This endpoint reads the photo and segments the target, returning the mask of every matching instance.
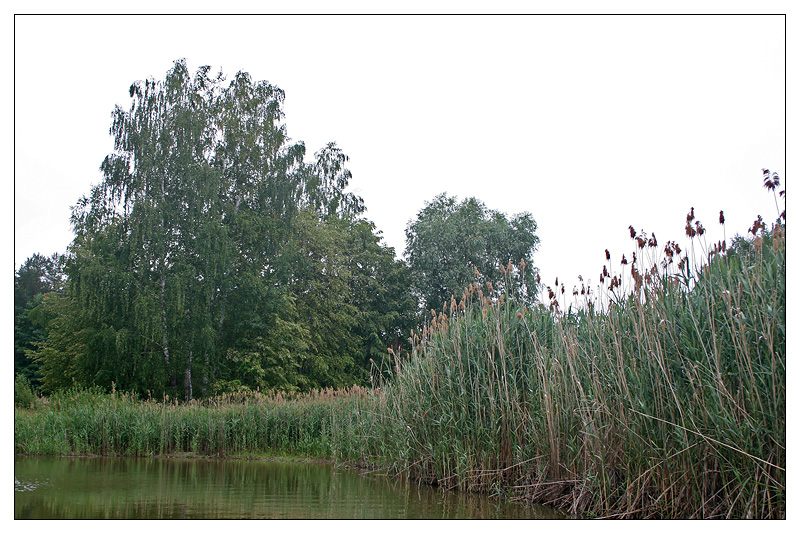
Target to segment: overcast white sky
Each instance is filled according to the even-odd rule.
[[[350,156],[351,189],[364,197],[369,217],[400,256],[404,248],[406,223],[438,193],[480,198],[488,207],[512,214],[527,210],[536,218],[541,245],[533,260],[549,285],[557,276],[571,286],[580,274],[596,283],[608,247],[616,261],[633,249],[627,225],[655,233],[660,243],[682,239],[686,213],[691,207],[709,231],[709,242],[723,238],[717,215],[724,209],[728,236],[746,231],[758,213],[770,221],[777,217],[773,197],[762,188],[761,169],[767,167],[785,176],[785,37],[783,16],[438,16],[434,17],[192,16],[16,16],[14,32],[14,268],[34,253],[64,252],[72,237],[68,220],[71,205],[101,179],[99,165],[113,147],[108,132],[114,104],[129,108],[128,88],[133,81],[152,76],[161,79],[176,59],[185,57],[192,71],[206,63],[230,76],[242,69],[285,90],[285,121],[291,139],[305,141],[309,155],[333,140]]]

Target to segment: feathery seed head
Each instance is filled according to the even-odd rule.
[[[703,235],[705,231],[703,226],[702,225],[699,220],[695,222],[696,230],[698,236],[702,236]]]
[[[766,227],[761,216],[759,214],[757,218],[754,222],[753,226],[748,231],[754,235],[756,235],[760,228],[761,230],[765,229]]]

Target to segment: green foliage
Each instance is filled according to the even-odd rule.
[[[41,303],[44,295],[39,293],[15,316],[14,325],[14,375],[24,377],[33,384],[39,384],[39,368],[35,361],[28,357],[27,352],[35,348],[35,344],[42,341],[45,336],[44,328],[31,319],[31,311]]]
[[[63,289],[64,280],[62,270],[64,258],[57,254],[47,257],[35,253],[23,263],[15,273],[14,282],[14,370],[15,376],[24,376],[36,389],[40,385],[38,364],[28,356],[28,352],[34,348],[36,344],[44,339],[45,335],[43,327],[31,319],[31,311],[40,304],[45,294]]]
[[[355,311],[356,321],[353,328],[360,342],[356,362],[368,368],[370,359],[380,363],[387,354],[386,348],[391,346],[395,350],[410,348],[408,334],[416,325],[415,315],[417,304],[411,294],[411,274],[405,262],[395,260],[393,249],[383,245],[373,224],[363,219],[352,220],[345,229],[344,254],[350,274],[349,287],[351,303]]]
[[[254,82],[247,73],[238,72],[227,85],[204,66],[191,76],[184,61],[177,61],[163,80],[150,79],[132,84],[130,109],[115,108],[111,130],[116,149],[102,163],[103,181],[74,206],[72,220],[75,234],[66,265],[68,280],[65,294],[42,305],[33,358],[42,365],[43,390],[50,392],[75,384],[120,388],[160,397],[165,394],[189,400],[223,391],[273,389],[289,391],[367,383],[369,358],[386,350],[379,343],[397,343],[412,313],[403,298],[386,305],[380,298],[405,294],[407,281],[391,250],[380,244],[373,225],[357,217],[365,211],[362,198],[344,191],[351,177],[345,154],[331,142],[316,154],[312,163],[304,163],[305,145],[290,143],[282,119],[283,91],[265,81]]]
[[[35,343],[37,349],[28,351],[28,356],[38,364],[42,385],[42,392],[46,394],[77,385],[91,385],[97,377],[107,373],[121,371],[110,367],[111,362],[104,366],[105,362],[94,360],[89,350],[90,346],[102,343],[100,333],[88,327],[87,314],[69,294],[49,293],[43,298],[41,303],[30,312],[31,318],[36,324],[41,325],[47,333],[45,340]]]
[[[37,253],[26,260],[15,273],[14,292],[14,298],[15,316],[22,312],[37,295],[60,290],[64,283],[62,269],[64,258],[57,254],[47,257]]]
[[[536,271],[532,263],[532,256],[538,245],[539,240],[535,233],[537,226],[530,213],[521,213],[509,219],[505,214],[489,209],[477,199],[469,198],[458,204],[456,197],[449,197],[443,193],[432,200],[417,215],[416,220],[410,222],[406,230],[406,255],[412,277],[412,287],[420,299],[424,310],[441,310],[444,305],[449,305],[451,298],[459,298],[466,286],[475,280],[477,269],[479,281],[504,281],[503,271],[509,263],[517,265],[523,260],[530,266],[524,272],[524,277],[514,280],[519,287],[519,294],[528,304],[535,300],[537,288],[535,280]]]
[[[22,375],[16,375],[14,382],[14,406],[16,407],[31,408],[36,400],[36,396],[33,391],[30,381]]]
[[[295,298],[298,320],[306,334],[308,353],[300,368],[312,387],[345,387],[351,383],[366,384],[371,359],[382,361],[388,346],[401,346],[414,321],[414,304],[408,296],[408,279],[405,264],[395,260],[393,250],[382,245],[371,222],[350,217],[321,217],[306,209],[297,217],[294,239],[290,248],[296,253],[291,288]]]

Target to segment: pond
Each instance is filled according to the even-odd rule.
[[[198,459],[138,458],[83,458],[15,457],[14,519],[331,519],[553,519],[565,517],[560,512],[544,507],[505,502],[501,499],[445,491],[388,477],[320,463]]]

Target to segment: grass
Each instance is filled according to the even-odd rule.
[[[230,456],[267,455],[309,457],[373,466],[447,488],[506,495],[509,499],[539,502],[591,517],[670,518],[786,518],[786,227],[780,223],[768,230],[759,216],[748,239],[736,238],[730,250],[724,242],[708,248],[702,242],[703,229],[691,211],[687,218],[688,252],[672,241],[660,249],[655,238],[630,233],[637,249],[616,273],[608,256],[598,294],[583,290],[572,294],[579,306],[566,308],[564,291],[543,286],[549,300],[531,310],[516,304],[510,276],[501,295],[488,283],[475,282],[441,311],[433,311],[424,331],[412,333],[412,352],[393,356],[392,377],[373,390],[322,391],[292,396],[250,393],[180,404],[73,390],[35,401],[36,409],[15,409],[15,451],[20,454],[109,454],[142,456],[187,454]],[[506,274],[526,266],[505,266]]]

